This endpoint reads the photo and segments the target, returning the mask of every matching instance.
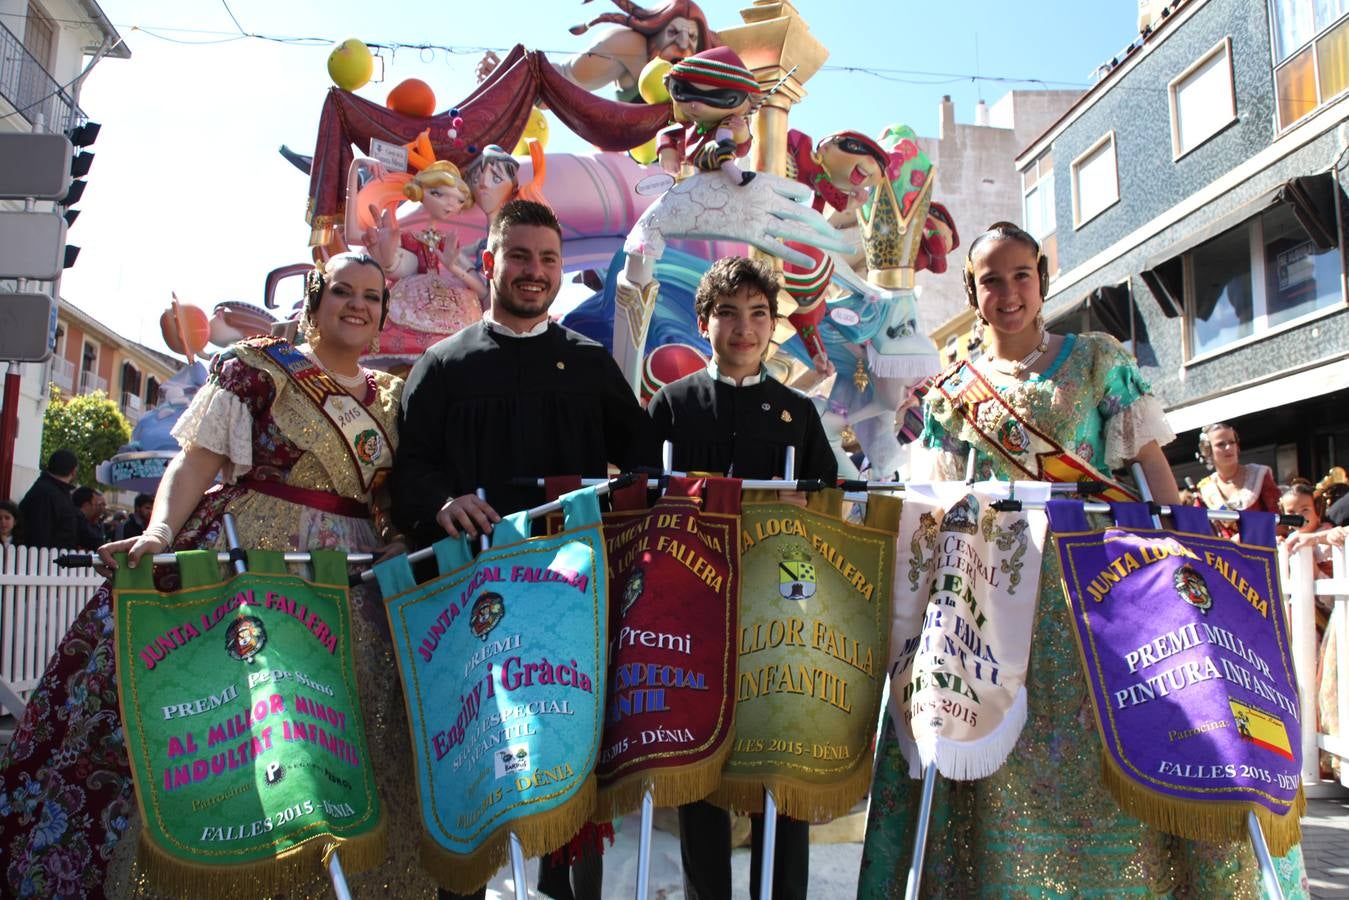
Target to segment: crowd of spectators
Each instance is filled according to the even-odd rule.
[[[22,545],[91,551],[110,541],[140,535],[148,522],[154,499],[152,494],[137,494],[131,514],[118,511],[109,516],[105,495],[95,487],[76,485],[78,458],[72,450],[61,448],[50,455],[44,469],[19,503],[0,499],[0,546]]]

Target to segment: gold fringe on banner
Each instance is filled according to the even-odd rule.
[[[1300,819],[1305,812],[1306,802],[1301,785],[1288,812],[1280,817],[1261,804],[1235,801],[1204,801],[1173,798],[1144,787],[1124,773],[1112,757],[1102,753],[1102,780],[1107,789],[1124,811],[1150,826],[1168,833],[1195,840],[1210,842],[1245,840],[1248,834],[1247,812],[1254,811],[1272,855],[1283,856],[1301,840]]]
[[[329,834],[318,834],[270,859],[240,864],[232,863],[209,864],[186,861],[171,855],[154,843],[146,830],[141,831],[136,866],[153,889],[169,896],[201,898],[205,900],[232,900],[241,896],[269,896],[302,894],[328,879],[326,868],[329,855],[338,851],[344,873],[352,874],[369,870],[383,863],[387,855],[387,820],[382,813],[378,826],[367,834],[341,839]]]
[[[566,844],[591,818],[595,811],[596,779],[592,773],[585,781],[574,797],[554,809],[513,820],[498,827],[490,837],[472,853],[462,854],[448,851],[423,830],[421,865],[442,887],[457,893],[471,893],[484,886],[509,860],[509,835],[513,832],[520,841],[525,858],[542,856]]]
[[[762,813],[764,806],[764,790],[772,790],[779,813],[799,820],[820,824],[847,814],[867,793],[871,783],[873,750],[869,750],[859,758],[855,768],[840,780],[829,784],[817,784],[779,775],[763,777],[723,776],[721,785],[706,799],[713,804],[732,811]]]
[[[723,767],[732,750],[732,743],[729,734],[713,755],[691,764],[646,769],[617,779],[598,789],[597,808],[600,816],[611,816],[615,819],[640,808],[642,797],[648,789],[652,790],[654,807],[675,807],[695,802],[708,796],[718,785]]]

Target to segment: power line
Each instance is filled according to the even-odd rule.
[[[149,25],[118,25],[114,22],[114,27],[138,31],[158,40],[183,45],[211,45],[251,39],[286,45],[311,46],[330,46],[339,42],[329,37],[254,33],[244,29],[229,7],[228,0],[220,1],[238,31]],[[1093,86],[1087,82],[1059,81],[1034,77],[1007,75],[985,75],[977,71],[971,73],[897,69],[883,67],[826,65],[819,71],[847,74],[861,74],[896,83],[936,86],[963,82],[1013,84],[1032,84],[1086,90]],[[395,56],[401,50],[440,51],[452,56],[509,52],[513,47],[448,45],[425,42],[365,41],[366,46],[373,51],[386,51]],[[551,56],[569,56],[581,52],[584,48],[536,48]],[[216,40],[191,41],[169,37],[167,33],[210,35],[220,39]],[[94,25],[98,23],[88,19],[54,19],[62,24]],[[1130,90],[1165,90],[1165,88],[1148,88],[1129,85]],[[0,13],[0,16],[22,17],[16,13]],[[589,50],[591,56],[606,56]]]
[[[237,18],[232,11],[227,1],[228,0],[221,0],[222,5],[229,16],[242,36],[248,36],[248,34],[242,26]]]

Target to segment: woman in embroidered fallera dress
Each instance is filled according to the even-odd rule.
[[[1214,471],[1199,481],[1197,487],[1199,499],[1206,508],[1217,510],[1244,510],[1249,509],[1279,513],[1280,494],[1271,469],[1263,464],[1239,462],[1240,445],[1237,430],[1227,423],[1214,423],[1201,428],[1198,444],[1198,456]],[[1237,534],[1236,523],[1214,523],[1220,536],[1233,537]]]
[[[1027,683],[1029,714],[1016,747],[1000,770],[986,779],[963,782],[938,779],[922,883],[925,896],[1095,896],[1253,897],[1259,893],[1258,868],[1246,842],[1209,845],[1174,838],[1147,826],[1121,810],[1101,782],[1101,748],[1061,585],[1056,553],[1044,553]],[[985,355],[968,371],[946,370],[925,397],[923,444],[933,453],[933,478],[964,480],[969,453],[975,453],[975,478],[1058,480],[1040,468],[1045,457],[1058,460],[1054,467],[1103,478],[1129,461],[1139,461],[1159,502],[1176,502],[1178,490],[1159,445],[1173,437],[1132,356],[1112,337],[1096,333],[1062,336],[1046,333],[1041,315],[1047,267],[1034,238],[1012,224],[998,222],[972,243],[966,268],[966,291],[983,324]],[[902,895],[911,858],[921,781],[910,779],[888,715],[883,725],[858,892],[865,899]],[[969,422],[941,388],[947,378],[964,381],[979,376],[1005,401],[1006,416],[979,415]],[[1280,861],[1286,895],[1306,896],[1299,849]],[[1028,433],[1017,417],[1047,437],[1049,444],[1025,453]]]
[[[303,325],[308,341],[296,347],[279,339],[255,338],[235,344],[215,358],[207,381],[172,432],[183,448],[165,473],[149,524],[142,536],[106,545],[99,552],[110,563],[112,551],[128,551],[133,561],[162,550],[222,547],[222,513],[234,513],[243,547],[276,550],[332,548],[360,551],[403,548],[384,523],[381,483],[392,462],[402,381],[361,367],[357,361],[376,339],[389,303],[382,269],[369,257],[343,253],[308,277]],[[123,896],[144,889],[133,869],[137,817],[118,707],[110,597],[106,587],[97,593],[59,645],[0,764],[0,896]],[[410,764],[406,725],[397,684],[385,619],[377,597],[352,592],[359,688],[381,796],[391,836],[415,829],[416,804],[402,760]],[[414,841],[389,840],[393,863],[353,880],[374,890],[392,879],[396,896],[433,895],[434,886],[416,866]],[[334,412],[333,418],[312,399],[319,394]],[[327,889],[316,871],[315,891]],[[400,833],[397,816],[407,814]],[[357,428],[338,425],[353,419]]]

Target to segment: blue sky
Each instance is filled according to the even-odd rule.
[[[79,219],[69,238],[83,252],[62,283],[63,296],[132,339],[160,348],[157,320],[172,292],[207,309],[225,298],[260,303],[264,275],[271,267],[308,260],[304,219],[307,179],[275,152],[282,143],[304,154],[312,151],[318,116],[329,82],[325,64],[331,43],[350,37],[401,48],[383,52],[383,80],[357,92],[379,102],[402,78],[419,77],[433,86],[440,111],[471,92],[482,47],[506,48],[518,42],[560,57],[585,47],[588,37],[574,37],[566,29],[614,7],[603,1],[517,0],[509,3],[307,2],[259,0],[100,0],[132,51],[131,60],[103,60],[88,78],[79,102],[91,118],[103,124]],[[906,122],[922,135],[936,135],[941,95],[953,96],[958,121],[972,121],[977,98],[993,103],[1009,89],[1086,88],[1091,72],[1137,36],[1135,0],[1050,0],[1016,3],[956,0],[920,5],[901,0],[796,0],[795,6],[831,53],[825,68],[807,84],[808,98],[792,112],[792,125],[817,136],[846,128],[875,134],[891,122]],[[701,4],[714,28],[737,24],[749,0],[710,0]],[[549,151],[584,152],[589,148],[554,122]],[[241,30],[280,38],[319,38],[320,43],[240,38]],[[455,48],[455,52],[413,49],[423,43]]]

